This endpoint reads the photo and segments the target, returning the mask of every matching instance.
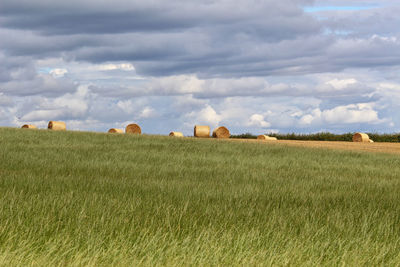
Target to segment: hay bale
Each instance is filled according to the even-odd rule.
[[[180,132],[170,132],[169,136],[176,137],[184,137],[184,135]]]
[[[36,129],[38,128],[34,125],[24,124],[26,125],[24,125],[20,128],[32,129]]]
[[[108,130],[108,133],[122,133],[120,134],[124,133],[123,129],[120,129],[112,128]]]
[[[367,134],[363,133],[355,133],[353,136],[352,141],[355,142],[370,142],[369,136]]]
[[[213,136],[215,138],[228,138],[230,137],[230,133],[228,129],[226,127],[222,126],[217,128],[213,131],[212,137]]]
[[[194,136],[197,137],[206,138],[210,137],[210,128],[209,126],[205,126],[195,125],[194,130]]]
[[[141,134],[141,129],[139,125],[137,124],[130,124],[128,125],[127,125],[125,129],[125,133],[130,134]]]
[[[260,140],[272,141],[276,141],[277,139],[276,137],[272,137],[265,135],[261,135],[257,136],[257,139]]]
[[[373,143],[375,142],[371,139],[370,138],[369,143]]]
[[[65,122],[59,121],[49,121],[48,125],[48,129],[58,131],[64,131],[66,130],[66,126]]]

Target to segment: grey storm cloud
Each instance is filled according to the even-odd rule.
[[[398,4],[398,0],[314,0],[314,5],[323,7],[326,6],[342,6],[361,7],[366,7],[394,5]]]
[[[2,40],[0,47],[7,55],[20,56],[30,56],[34,58],[61,57],[68,61],[86,61],[94,63],[113,61],[129,61],[134,64],[138,73],[143,75],[162,76],[181,74],[196,74],[202,77],[233,77],[287,75],[298,75],[331,71],[339,71],[349,67],[366,67],[398,65],[400,56],[400,41],[359,39],[355,41],[352,37],[323,34],[324,28],[341,29],[341,24],[346,25],[349,30],[359,27],[357,20],[346,18],[328,23],[317,19],[303,10],[303,6],[312,5],[314,1],[299,0],[269,1],[176,1],[70,1],[66,2],[42,1],[3,1],[0,13],[0,36]]]
[[[400,18],[398,15],[400,11],[400,7],[397,1],[397,5],[390,5],[384,1],[377,4],[372,3],[366,6],[368,7],[361,12],[355,7],[351,7],[355,9],[345,10],[322,10],[316,13],[317,17],[321,18],[321,23],[323,26],[331,31],[350,36],[354,38],[367,37],[376,34],[376,35],[385,36],[400,35],[400,29],[398,26],[400,22]],[[351,1],[345,5],[351,5]],[[362,8],[361,2],[359,4],[360,8]]]
[[[170,1],[72,1],[65,2],[43,1],[12,1],[8,0],[2,2],[2,25],[7,28],[26,29],[38,31],[45,34],[107,33],[114,33],[174,30],[178,29],[198,27],[204,25],[230,25],[235,24],[237,26],[249,24],[254,26],[254,30],[260,30],[264,26],[268,30],[273,28],[264,23],[262,19],[267,17],[271,20],[281,19],[284,25],[302,15],[300,5],[312,2],[303,0],[261,1],[185,1],[178,0]],[[290,25],[287,29],[296,28]]]
[[[268,73],[268,66],[263,66],[260,61],[270,60],[264,51],[269,49],[268,44],[272,45],[287,40],[295,40],[317,34],[322,29],[317,21],[303,12],[302,6],[311,1],[201,1],[192,2],[182,1],[151,1],[147,4],[140,1],[93,2],[89,1],[82,2],[72,1],[63,3],[48,1],[3,1],[0,13],[1,30],[0,35],[4,41],[0,46],[8,55],[30,55],[37,58],[54,57],[62,57],[67,60],[78,60],[96,62],[127,60],[133,62],[139,73],[150,75],[168,75],[176,73],[196,73],[207,75],[214,73],[218,75],[236,75],[241,64],[246,64],[250,73]],[[252,55],[256,50],[261,52],[258,58]],[[223,70],[233,64],[234,69]]]
[[[76,91],[76,86],[72,81],[63,78],[57,79],[50,75],[45,73],[41,74],[37,73],[35,66],[31,58],[26,56],[14,57],[7,57],[3,54],[0,53],[0,93],[17,96],[27,96],[38,95],[38,94],[46,96],[56,96],[70,92]]]

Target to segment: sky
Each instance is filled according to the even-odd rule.
[[[113,0],[74,0],[64,1],[42,0],[2,0],[0,6],[0,126],[19,127],[27,122],[45,128],[49,120],[66,120],[68,130],[106,131],[110,128],[123,128],[129,123],[138,123],[146,134],[167,134],[172,131],[181,131],[186,135],[192,135],[194,125],[227,126],[232,134],[251,133],[312,133],[326,131],[337,133],[360,131],[385,133],[400,132],[400,17],[400,2],[396,0],[200,0],[187,1],[183,0]]]

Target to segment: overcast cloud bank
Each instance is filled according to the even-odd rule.
[[[58,2],[41,0],[37,1],[14,1],[4,0],[0,12],[0,117],[0,124],[4,126],[18,126],[28,122],[44,127],[49,120],[66,120],[70,129],[104,131],[112,127],[121,127],[130,122],[139,122],[145,132],[165,134],[172,130],[178,130],[191,135],[194,124],[225,125],[234,133],[262,133],[270,131],[291,132],[330,131],[334,132],[363,131],[393,132],[400,131],[399,107],[400,95],[400,20],[398,16],[400,5],[395,1],[286,0],[280,1],[148,1],[78,1]]]

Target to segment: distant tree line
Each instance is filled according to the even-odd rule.
[[[267,135],[272,137],[276,137],[280,140],[303,140],[326,141],[352,141],[353,133],[335,134],[327,132],[320,132],[322,133],[306,134],[302,134],[290,133],[286,134],[274,133],[264,133]],[[372,140],[376,142],[400,142],[400,133],[389,134],[367,133]],[[243,134],[235,135],[231,135],[231,138],[254,139],[258,136],[250,133],[245,133]]]

